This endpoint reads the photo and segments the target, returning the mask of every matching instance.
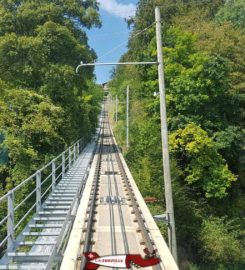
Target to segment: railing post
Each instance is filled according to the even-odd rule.
[[[69,170],[71,167],[71,147],[69,147],[69,152],[68,150],[69,154],[69,159],[68,157],[69,163]]]
[[[39,171],[37,171],[36,176],[36,212],[38,213],[41,209],[41,172]]]
[[[78,141],[77,144],[76,148],[77,146],[77,156],[81,155],[80,154],[80,141]]]
[[[62,178],[66,177],[65,176],[65,152],[63,152],[62,155]]]
[[[56,190],[55,189],[56,183],[56,166],[55,161],[52,161],[52,191]]]
[[[14,246],[14,238],[15,240],[14,231],[14,195],[13,191],[9,191],[8,194],[8,215],[7,226],[8,240],[7,247],[8,251],[12,251]]]
[[[73,157],[74,161],[72,162],[75,162],[77,157],[76,152],[76,143],[74,143],[73,148]]]

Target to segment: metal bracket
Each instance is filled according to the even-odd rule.
[[[105,197],[101,197],[100,199],[100,203],[103,204],[112,204],[110,205],[118,204],[122,205],[126,203],[125,202],[126,199],[119,196],[107,196]]]
[[[164,223],[169,224],[169,221],[168,214],[165,213],[165,214],[154,215],[153,217],[155,221],[164,222]]]

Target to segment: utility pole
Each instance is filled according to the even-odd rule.
[[[129,86],[127,86],[126,93],[126,146],[128,150],[129,147]]]
[[[165,87],[164,72],[163,58],[162,47],[161,24],[160,10],[158,6],[155,9],[156,28],[157,46],[158,68],[159,89],[160,99],[160,104],[161,126],[162,151],[164,178],[165,193],[166,205],[166,213],[168,220],[168,233],[169,247],[172,254],[177,264],[178,261],[177,252],[177,247],[175,227],[174,209],[173,204],[172,191],[172,187],[170,169],[168,139],[167,119],[166,112]]]
[[[118,97],[116,94],[116,123],[118,120]]]

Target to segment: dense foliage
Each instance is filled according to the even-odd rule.
[[[160,6],[162,17],[167,110],[169,133],[169,142],[171,158],[171,171],[173,185],[180,269],[245,269],[244,247],[244,215],[245,211],[244,196],[245,183],[244,178],[244,93],[245,79],[244,75],[245,57],[244,12],[245,2],[238,0],[217,0],[213,1],[185,0],[140,0],[138,6],[136,17],[128,22],[134,29],[129,41],[129,51],[122,57],[121,61],[147,61],[156,59],[156,47],[154,17],[154,6]],[[130,85],[130,147],[126,150],[125,141],[125,103],[121,103],[119,110],[119,120],[114,124],[117,138],[123,149],[136,181],[144,196],[153,196],[164,201],[161,149],[159,99],[152,94],[158,91],[157,67],[127,66],[114,69],[111,85],[111,96],[117,95],[120,101],[125,101],[125,86]],[[158,211],[161,204],[150,206],[153,212]]]
[[[49,1],[43,0],[0,0],[0,196],[1,196],[20,183],[35,171],[53,158],[74,142],[82,137],[86,141],[96,129],[101,100],[103,95],[101,87],[97,86],[94,81],[93,69],[85,69],[77,75],[75,69],[80,60],[93,61],[96,57],[94,51],[88,46],[86,34],[84,29],[100,25],[98,9],[98,3],[93,0],[84,1],[76,0]],[[15,213],[15,223],[16,225],[35,201],[35,194],[28,196],[35,186],[35,181],[19,189],[14,199],[14,207],[25,198],[28,198]],[[7,204],[3,201],[0,206],[0,221],[6,214]],[[6,222],[0,227],[0,236],[1,242],[6,236]],[[21,227],[14,233],[18,234]],[[24,221],[21,226],[25,225]]]
[[[84,29],[100,26],[100,21],[97,2],[93,0],[86,1],[74,0],[50,1],[42,0],[38,1],[32,0],[0,0],[0,7],[0,151],[0,195],[4,194],[11,188],[23,180],[42,165],[51,159],[80,137],[88,137],[95,131],[102,93],[101,88],[95,85],[94,80],[93,69],[85,69],[77,75],[75,69],[80,60],[93,61],[96,57],[94,51],[88,46],[86,34]]]

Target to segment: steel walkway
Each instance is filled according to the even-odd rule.
[[[53,169],[55,168],[49,176],[55,181],[57,179],[54,175],[57,170],[62,167],[62,172],[59,174],[64,176],[61,179],[56,185],[52,182],[51,186],[54,187],[47,198],[39,208],[37,212],[29,222],[25,228],[13,243],[9,245],[7,252],[0,261],[0,269],[48,269],[52,269],[54,265],[58,266],[62,259],[62,254],[77,210],[87,177],[95,146],[95,137],[93,142],[87,145],[80,155],[76,145],[69,150],[69,156],[66,158],[62,158],[62,164],[55,167],[54,162],[51,164]],[[41,201],[42,195],[37,193],[37,201]],[[67,159],[68,170],[65,172],[66,167],[63,162]],[[40,171],[35,175],[37,180],[39,177]],[[10,220],[8,220],[8,230],[10,224]],[[7,220],[11,214],[8,213]],[[72,163],[72,156],[75,162]],[[38,190],[38,183],[35,191]],[[8,244],[12,239],[8,239]],[[41,188],[41,179],[39,184]],[[71,149],[75,150],[72,153]],[[77,158],[75,159],[77,153]]]

